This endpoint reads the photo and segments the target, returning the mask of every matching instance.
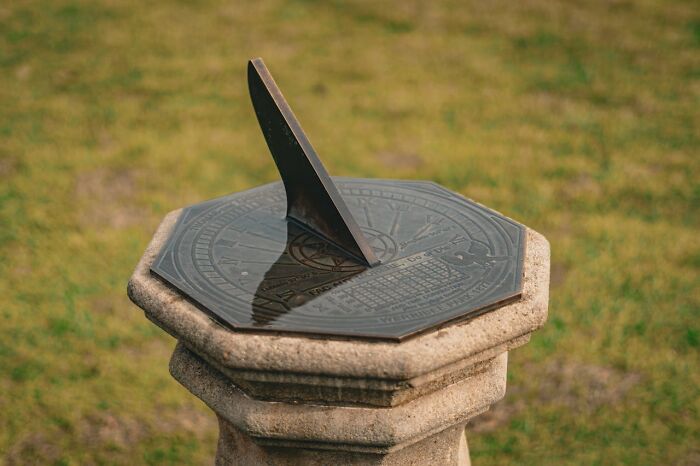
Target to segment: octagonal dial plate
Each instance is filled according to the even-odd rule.
[[[286,199],[282,183],[276,183],[193,206],[184,209],[169,239],[152,265],[153,272],[183,293],[222,324],[238,330],[283,332],[382,339],[397,341],[455,321],[474,316],[520,298],[524,249],[524,227],[497,213],[431,183],[423,182],[333,178],[340,192],[381,264],[371,268],[356,262],[323,240],[285,219]]]

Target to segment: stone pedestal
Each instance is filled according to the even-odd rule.
[[[180,340],[170,362],[171,375],[217,414],[220,432],[216,463],[223,465],[464,465],[470,464],[464,427],[469,419],[483,412],[506,394],[507,351],[527,343],[532,332],[544,324],[547,314],[549,275],[549,244],[540,234],[528,229],[522,300],[461,323],[453,324],[400,343],[314,338],[298,336],[233,332],[218,325],[184,297],[150,274],[149,268],[176,221],[179,210],[165,217],[129,282],[129,296],[153,322]]]

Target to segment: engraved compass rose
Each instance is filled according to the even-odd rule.
[[[197,304],[215,320],[236,331],[267,331],[396,341],[486,312],[520,298],[525,240],[525,227],[502,215],[431,182],[330,177],[261,59],[249,61],[248,82],[254,110],[282,181],[184,208],[172,233],[151,267],[152,272]]]
[[[365,267],[352,258],[343,254],[337,247],[310,233],[305,233],[295,238],[290,245],[290,254],[298,261],[310,267],[334,271],[362,271]],[[397,252],[397,247],[391,237],[380,231],[363,226],[361,229],[370,247],[379,261],[384,262],[392,259]]]

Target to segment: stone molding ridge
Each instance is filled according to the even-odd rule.
[[[251,398],[238,388],[226,377],[179,342],[171,358],[170,371],[173,377],[220,416],[260,445],[299,448],[306,448],[375,453],[389,453],[405,447],[452,426],[458,425],[479,414],[504,396],[506,387],[507,353],[494,358],[487,370],[441,389],[396,407],[373,407],[333,406],[262,401]]]

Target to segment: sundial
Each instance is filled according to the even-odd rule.
[[[151,266],[151,271],[222,324],[236,331],[292,333],[331,337],[400,340],[490,311],[521,298],[525,227],[508,218],[431,182],[330,177],[262,60],[257,58],[248,63],[248,83],[253,107],[282,180],[184,208],[170,236]]]

